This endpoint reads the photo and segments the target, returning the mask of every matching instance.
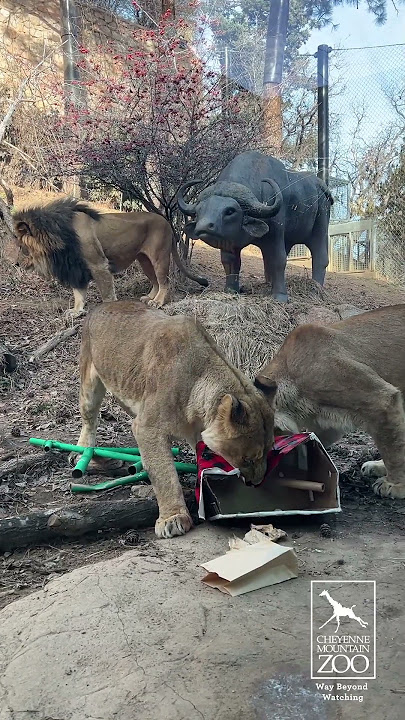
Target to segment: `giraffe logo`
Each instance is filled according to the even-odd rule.
[[[338,680],[341,685],[350,680],[363,683],[376,677],[376,582],[369,580],[312,580],[311,588],[311,679],[318,681],[317,687],[326,687],[325,681]]]
[[[325,597],[329,603],[333,608],[333,613],[329,619],[318,628],[321,629],[334,620],[337,622],[336,633],[339,631],[340,625],[340,618],[347,617],[356,621],[362,628],[366,628],[368,626],[368,622],[364,621],[354,613],[353,609],[357,605],[353,605],[350,607],[345,607],[335,600],[333,598],[327,590],[323,590],[319,595],[321,597]]]

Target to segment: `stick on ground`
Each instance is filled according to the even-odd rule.
[[[80,326],[77,325],[72,326],[72,327],[57,333],[35,351],[32,354],[29,358],[30,363],[34,362],[41,358],[63,341],[76,334]]]

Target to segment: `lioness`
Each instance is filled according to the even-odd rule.
[[[274,358],[260,372],[255,381],[258,386],[274,390],[277,383],[275,427],[293,432],[306,429],[315,432],[326,445],[336,441],[342,434],[361,428],[373,437],[383,460],[363,463],[362,471],[365,476],[376,477],[373,487],[376,494],[405,499],[405,421],[403,397],[405,390],[405,304],[375,310],[354,316],[326,327],[314,325],[302,325],[291,332]]]
[[[274,442],[273,425],[272,389],[268,390],[268,399],[222,355],[214,341],[195,318],[184,316],[168,316],[162,311],[149,309],[133,300],[98,305],[86,318],[83,328],[80,364],[80,408],[82,428],[78,443],[82,446],[95,446],[97,418],[106,389],[112,393],[123,408],[134,418],[132,428],[140,449],[144,467],[148,472],[159,504],[159,516],[155,528],[156,536],[167,538],[186,533],[192,524],[174,466],[170,438],[186,439],[192,447],[201,439],[213,450],[241,470],[247,483],[256,484],[264,478],[268,451]]]
[[[74,309],[67,313],[74,316],[82,313],[85,305],[87,287],[90,280],[94,280],[104,301],[116,299],[113,275],[128,268],[137,259],[152,285],[151,292],[140,300],[159,308],[169,300],[169,269],[171,252],[177,265],[186,276],[204,286],[208,286],[208,281],[191,273],[180,260],[170,225],[163,217],[157,214],[144,212],[100,213],[85,203],[68,197],[43,206],[15,212],[13,218],[15,232],[20,250],[19,263],[27,269],[34,269],[44,277],[57,279],[64,285],[72,288],[74,296]]]

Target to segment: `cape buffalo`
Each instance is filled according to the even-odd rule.
[[[217,181],[202,191],[194,204],[185,202],[184,191],[202,181],[192,181],[183,185],[178,194],[178,205],[183,214],[192,218],[186,225],[186,232],[192,238],[199,238],[211,246],[221,250],[221,259],[226,275],[225,289],[239,292],[240,253],[242,248],[252,243],[260,248],[263,258],[266,282],[272,283],[272,295],[277,301],[286,302],[285,267],[288,253],[295,244],[305,244],[312,254],[312,278],[323,286],[328,260],[328,227],[331,207],[333,199],[327,186],[315,174],[289,171],[279,160],[256,151],[247,151],[234,158],[220,174]]]

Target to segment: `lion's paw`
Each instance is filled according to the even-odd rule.
[[[393,483],[385,478],[381,478],[373,483],[373,490],[375,494],[381,497],[388,497],[398,499],[405,499],[405,483]]]
[[[158,309],[162,308],[164,303],[156,300],[154,299],[149,299],[147,305],[152,308],[156,308]]]
[[[158,538],[171,538],[177,536],[183,535],[189,531],[193,525],[192,520],[188,512],[178,513],[167,518],[158,518],[155,525],[155,533]]]
[[[74,321],[84,317],[87,313],[86,314],[86,310],[76,311],[72,309],[67,309],[64,314],[64,318],[66,325],[69,325]]]
[[[384,477],[388,474],[384,463],[381,459],[377,461],[369,461],[364,463],[361,468],[361,472],[363,476],[367,477],[371,477],[378,478]]]
[[[89,464],[87,470],[88,474],[99,474],[114,475],[115,472],[120,470],[123,466],[124,462],[121,460],[110,458],[104,458],[97,456],[92,459]]]
[[[151,299],[148,295],[145,295],[140,297],[140,302],[142,302],[146,304],[148,304]]]

